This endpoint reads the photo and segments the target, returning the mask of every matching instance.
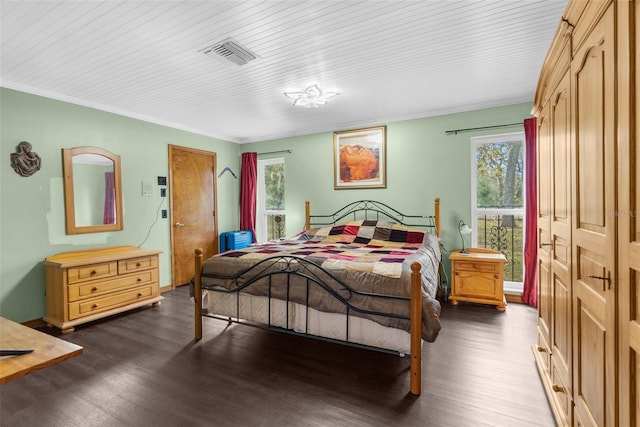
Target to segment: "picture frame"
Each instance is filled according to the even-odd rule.
[[[334,189],[343,189],[386,188],[386,125],[373,127],[334,132]]]

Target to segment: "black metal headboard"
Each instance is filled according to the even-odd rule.
[[[369,200],[362,200],[353,202],[331,214],[323,215],[311,215],[309,201],[305,201],[305,210],[306,214],[305,229],[315,228],[335,225],[343,221],[360,220],[382,220],[394,222],[405,226],[425,228],[440,237],[440,221],[439,208],[440,200],[436,197],[434,215],[409,215],[402,213],[386,204],[377,201]]]

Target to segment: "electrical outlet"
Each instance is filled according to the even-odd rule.
[[[162,197],[166,197],[166,188],[161,188],[160,191],[160,196]]]
[[[164,208],[161,212],[162,218],[165,218],[166,220],[167,216],[167,210],[165,209]]]
[[[157,177],[158,183],[158,185],[165,186],[163,185],[167,185],[166,179],[167,178],[163,176],[159,176]]]

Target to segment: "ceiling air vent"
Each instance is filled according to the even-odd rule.
[[[221,59],[226,62],[232,62],[239,66],[244,65],[257,58],[257,56],[231,39],[227,39],[218,43],[217,43],[200,51],[206,55],[216,59]]]

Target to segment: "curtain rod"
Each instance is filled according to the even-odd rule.
[[[290,149],[285,149],[287,150],[283,150],[273,151],[269,152],[257,153],[257,155],[277,154],[278,153],[292,153],[292,150]]]
[[[512,123],[510,124],[494,125],[492,126],[478,127],[462,129],[449,130],[445,131],[445,135],[450,135],[454,134],[455,135],[461,132],[468,132],[478,130],[480,130],[498,128],[504,127],[523,126],[523,123]]]

